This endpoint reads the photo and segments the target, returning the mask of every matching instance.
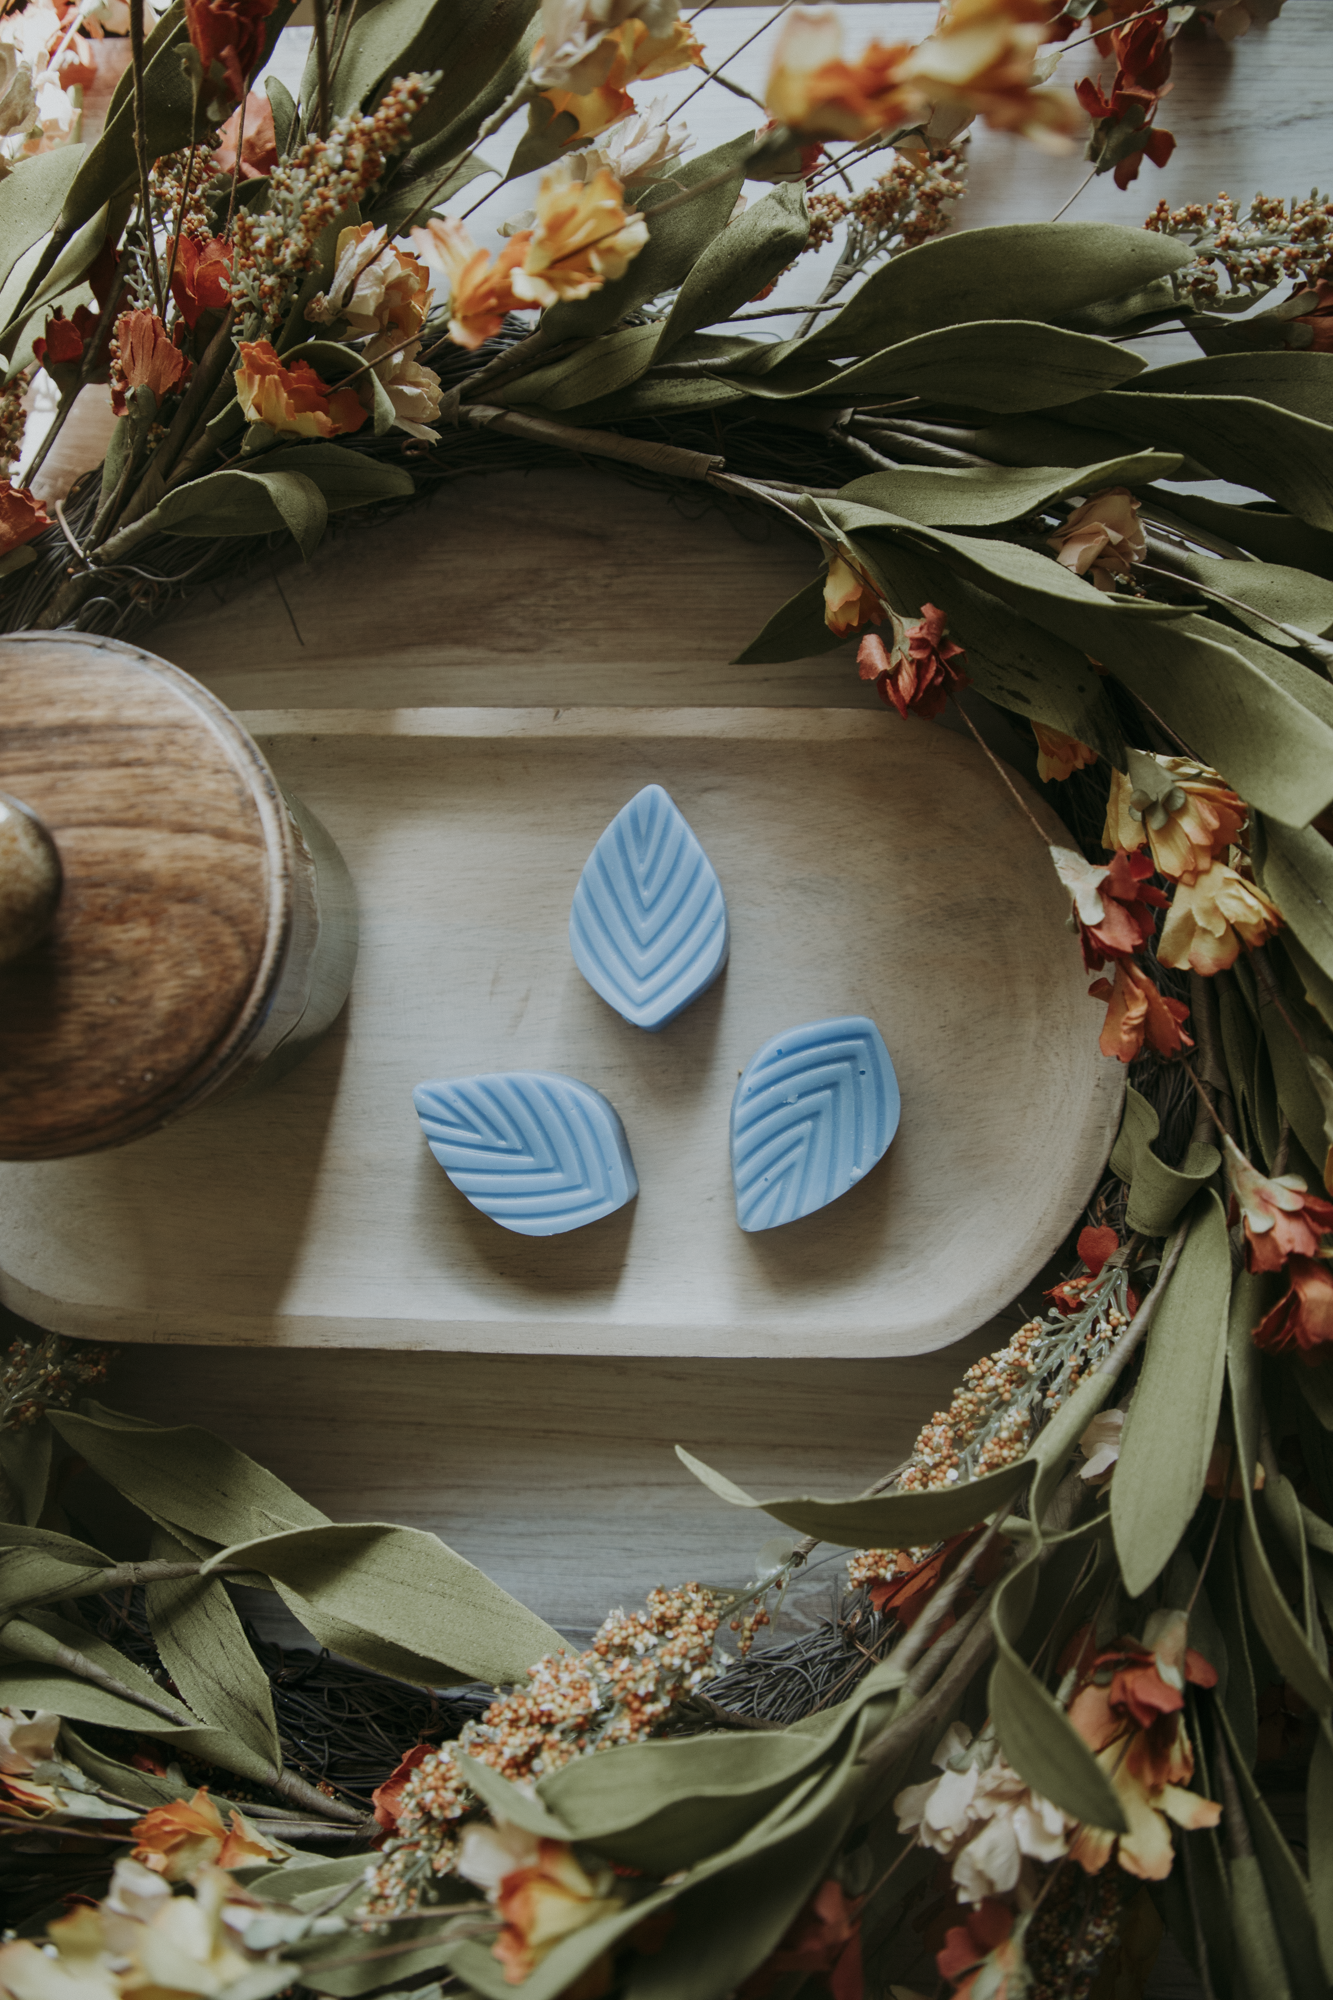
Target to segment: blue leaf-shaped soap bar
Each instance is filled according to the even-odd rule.
[[[708,988],[725,965],[730,941],[726,905],[716,873],[686,820],[661,785],[645,787],[621,810],[599,838],[577,884],[570,919],[571,948],[578,967],[595,991],[633,1025],[658,1031]]]
[[[415,1088],[412,1098],[432,1153],[450,1179],[472,1204],[505,1228],[527,1236],[546,1237],[581,1227],[618,1210],[637,1194],[638,1183],[624,1129],[615,1109],[596,1091],[580,1081],[556,1072],[514,1072],[423,1083]]]
[[[854,1186],[885,1153],[899,1125],[900,1095],[894,1068],[879,1030],[866,1016],[848,1016],[808,1023],[776,1036],[762,1047],[742,1074],[733,1099],[731,1127],[732,1167],[739,1225],[748,1232],[765,1230],[803,1217],[829,1204]]]

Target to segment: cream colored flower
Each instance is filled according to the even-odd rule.
[[[1075,97],[1064,90],[1038,89],[1037,55],[1052,31],[1052,12],[1045,0],[952,0],[936,30],[901,62],[898,73],[903,83],[920,91],[932,107],[951,106],[982,116],[991,127],[1018,132],[1049,152],[1069,152],[1073,135],[1085,122]]]
[[[538,90],[590,91],[604,81],[618,51],[609,41],[609,33],[634,17],[643,22],[653,36],[669,34],[679,14],[678,0],[541,0],[541,35],[534,51],[531,77]]]
[[[575,178],[587,182],[601,169],[607,169],[623,187],[662,177],[664,170],[687,151],[693,141],[684,120],[672,125],[668,119],[666,99],[660,98],[617,122],[602,133],[596,145],[570,158],[569,165]]]
[[[1024,1858],[1051,1861],[1066,1853],[1074,1823],[1053,1803],[1034,1793],[1007,1761],[988,1730],[974,1742],[966,1726],[955,1721],[937,1747],[932,1760],[943,1770],[940,1779],[904,1789],[895,1799],[899,1833],[915,1832],[919,1843],[952,1858],[951,1874],[962,1900],[975,1903],[1010,1892],[1018,1883]]]
[[[284,1851],[266,1840],[235,1807],[231,1809],[229,1827],[205,1788],[198,1789],[191,1801],[177,1800],[150,1810],[133,1828],[137,1843],[132,1859],[168,1882],[188,1880],[204,1865],[216,1865],[226,1869],[282,1860]]]
[[[1212,975],[1235,964],[1243,946],[1256,947],[1277,931],[1282,921],[1279,911],[1261,891],[1222,861],[1214,861],[1191,882],[1179,882],[1164,921],[1156,952],[1161,965]]]
[[[929,113],[929,103],[919,87],[904,82],[901,66],[912,53],[911,43],[884,45],[872,40],[855,63],[844,61],[841,19],[835,9],[795,7],[786,15],[775,48],[764,101],[772,120],[805,138],[856,140],[912,126]]]
[[[543,176],[536,203],[537,223],[521,267],[512,272],[511,285],[516,298],[543,306],[590,296],[605,283],[619,278],[648,241],[647,219],[622,205],[622,188],[610,172],[601,168],[587,184],[575,181],[567,162],[560,162]],[[505,250],[522,241],[515,236]]]
[[[450,286],[449,338],[457,344],[474,350],[499,331],[508,312],[529,309],[513,288],[514,271],[528,250],[530,237],[527,231],[515,235],[496,256],[474,245],[463,222],[450,217],[432,217],[425,228],[415,227],[410,234],[420,256],[442,267]]]
[[[1157,871],[1171,879],[1192,882],[1237,839],[1246,817],[1246,805],[1215,771],[1186,757],[1153,755],[1130,750],[1128,774],[1112,768],[1103,845],[1133,851],[1148,842]]]
[[[1143,559],[1147,550],[1146,538],[1138,517],[1140,504],[1125,487],[1114,487],[1092,496],[1071,513],[1061,528],[1046,539],[1057,552],[1057,561],[1080,576],[1087,575],[1099,590],[1113,590],[1116,576],[1131,576],[1135,562]]]
[[[373,362],[373,371],[389,398],[395,413],[395,427],[423,441],[438,442],[438,433],[429,426],[439,414],[441,395],[439,376],[415,360],[422,343],[413,340],[407,347],[397,348],[392,337],[387,334],[367,344],[364,355]]]
[[[48,1711],[25,1712],[19,1708],[0,1708],[0,1774],[8,1776],[30,1776],[40,1764],[54,1758],[61,1717]]]
[[[1086,1462],[1079,1470],[1080,1476],[1091,1484],[1105,1484],[1109,1479],[1119,1456],[1124,1422],[1124,1410],[1114,1409],[1097,1414],[1083,1433],[1079,1445]]]
[[[431,275],[425,262],[387,241],[388,231],[368,223],[342,230],[338,238],[334,274],[327,294],[321,293],[306,306],[306,320],[325,325],[344,318],[352,335],[374,335],[392,331],[400,337],[415,334],[423,326],[432,301]]]

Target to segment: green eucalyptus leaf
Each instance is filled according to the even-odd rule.
[[[543,327],[553,341],[602,333],[650,299],[681,285],[707,246],[727,224],[743,181],[745,165],[755,141],[748,131],[674,170],[668,182],[651,183],[638,194],[638,209],[648,219],[649,240],[620,277],[584,299],[559,303],[544,314]],[[654,209],[664,202],[711,179],[727,169],[726,179],[654,220]]]
[[[67,192],[57,230],[58,240],[63,243],[110,201],[135,189],[138,175],[133,78],[127,66],[112,95],[100,137],[88,151]],[[143,103],[145,131],[150,155],[154,160],[188,145],[196,133],[194,89],[179,60],[189,41],[182,0],[174,0],[145,42]],[[271,40],[290,15],[291,5],[280,4],[268,23]]]
[[[25,1617],[10,1616],[0,1628],[0,1660],[7,1667],[28,1663],[40,1670],[63,1673],[60,1658],[61,1648],[74,1650],[129,1689],[161,1705],[166,1698],[162,1689],[143,1668],[136,1664],[101,1637],[48,1607],[30,1607]],[[150,1722],[158,1719],[147,1709],[135,1709]],[[174,1702],[188,1722],[188,1711],[183,1700]]]
[[[51,1410],[48,1419],[62,1438],[111,1486],[156,1521],[171,1527],[195,1554],[207,1555],[217,1546],[266,1536],[292,1527],[325,1525],[328,1519],[272,1473],[207,1430],[194,1426],[163,1428],[111,1411],[89,1400],[79,1413]],[[190,1536],[206,1537],[206,1546],[196,1547]]]
[[[1320,1944],[1309,1889],[1300,1868],[1243,1758],[1229,1725],[1224,1707],[1216,1710],[1222,1734],[1227,1738],[1229,1757],[1268,1907],[1271,1911],[1285,1976],[1295,2000],[1326,2000],[1327,1985],[1320,1954]]]
[[[226,1731],[244,1753],[244,1762],[228,1765],[261,1783],[270,1782],[282,1763],[269,1680],[247,1640],[239,1616],[221,1579],[200,1577],[169,1580],[148,1585],[146,1595],[150,1628],[161,1659],[182,1695],[204,1722]],[[174,1537],[159,1528],[152,1539],[152,1558],[176,1561],[187,1560],[190,1552]]]
[[[420,141],[450,125],[481,99],[526,36],[538,0],[451,0],[446,8],[424,0],[361,0],[353,17],[331,91],[333,115],[342,116],[377,103],[395,78],[415,72],[442,71],[444,76],[415,122],[414,136]],[[301,87],[301,99],[309,111],[317,95],[317,68],[313,41]]]
[[[980,528],[1017,520],[1057,499],[1071,494],[1090,495],[1112,485],[1138,486],[1154,478],[1169,477],[1179,463],[1178,455],[1147,452],[1113,458],[1079,468],[971,467],[953,470],[906,467],[861,477],[840,489],[839,498],[885,509],[892,514],[931,525]]]
[[[565,1650],[560,1635],[431,1533],[389,1524],[327,1524],[277,1533],[224,1550],[215,1561],[251,1565],[271,1577],[283,1598],[321,1644],[374,1669],[431,1686],[445,1676],[501,1683],[524,1679],[527,1667],[545,1654]]]
[[[791,598],[770,618],[758,635],[731,664],[736,665],[756,665],[808,658],[846,644],[846,636],[831,632],[824,618],[824,580],[821,576],[814,579]]]
[[[26,260],[19,259],[0,297],[0,311],[5,315],[0,334],[0,342],[9,343],[35,315],[85,278],[108,236],[111,218],[110,206],[104,203],[69,239],[34,289],[30,277],[22,283]],[[48,250],[55,246],[53,237],[47,239]],[[38,267],[28,267],[34,276]]]
[[[318,486],[306,474],[294,471],[244,470],[234,467],[206,475],[168,493],[154,511],[158,525],[168,533],[204,539],[232,536],[257,536],[287,528],[307,559],[319,545],[329,512]]]
[[[615,392],[579,406],[568,414],[571,421],[592,427],[644,417],[720,408],[746,402],[748,398],[742,385],[714,376],[700,375],[687,378],[640,379]]]
[[[1131,1598],[1142,1596],[1166,1566],[1186,1532],[1201,1499],[1215,1437],[1226,1370],[1228,1309],[1231,1289],[1230,1244],[1222,1204],[1211,1190],[1201,1215],[1195,1221],[1148,1338],[1143,1369],[1130,1404],[1111,1488],[1111,1521],[1124,1584]]]
[[[1114,1832],[1127,1831],[1124,1815],[1108,1780],[1056,1701],[1021,1659],[1011,1641],[1027,1618],[1036,1557],[1031,1557],[999,1583],[991,1614],[997,1641],[997,1655],[989,1683],[989,1709],[1006,1758],[1034,1790],[1086,1825]]]
[[[1333,356],[1322,352],[1283,352],[1243,352],[1186,361],[1152,369],[1144,378],[1141,387],[1153,393],[1190,396],[1194,394],[1249,397],[1325,424],[1333,424]]]
[[[1173,565],[1194,581],[1234,601],[1226,608],[1234,611],[1236,602],[1252,609],[1253,616],[1243,609],[1235,613],[1262,639],[1274,647],[1295,648],[1300,642],[1279,630],[1280,625],[1289,624],[1320,636],[1333,632],[1333,582],[1291,566],[1264,562],[1175,554]]]
[[[63,1597],[76,1598],[104,1568],[103,1564],[72,1564],[37,1546],[5,1548],[0,1555],[0,1620],[38,1599],[49,1598],[51,1591],[60,1590]]]
[[[36,1423],[21,1430],[0,1430],[0,1491],[11,1489],[26,1524],[35,1524],[43,1510],[48,1490],[52,1450],[52,1433],[47,1421],[39,1419]],[[13,1523],[0,1524],[0,1546],[11,1544],[22,1535],[15,1536]]]
[[[660,324],[651,323],[618,329],[585,343],[574,353],[521,377],[509,388],[498,391],[496,402],[508,405],[538,403],[548,410],[564,412],[603,394],[608,396],[635,381],[650,365],[662,331]]]
[[[1149,376],[1132,385],[1070,405],[1068,414],[1074,422],[1102,424],[1117,434],[1160,449],[1172,447],[1194,458],[1212,474],[1264,492],[1317,529],[1333,530],[1333,427],[1252,396],[1154,393],[1141,385]]]
[[[1333,847],[1314,826],[1298,828],[1263,819],[1256,868],[1262,888],[1274,899],[1295,935],[1324,973],[1333,979]]]
[[[1146,1235],[1164,1236],[1173,1228],[1184,1206],[1220,1168],[1221,1157],[1216,1147],[1205,1143],[1192,1144],[1181,1168],[1167,1167],[1151,1149],[1160,1132],[1158,1117],[1150,1103],[1131,1087],[1127,1087],[1121,1127],[1109,1160],[1111,1171],[1130,1186],[1126,1218],[1128,1228]]]
[[[14,165],[0,185],[0,271],[0,281],[6,281],[21,257],[53,230],[71,183],[84,158],[86,148],[75,143],[42,153]]]
[[[989,412],[1023,412],[1071,403],[1123,382],[1142,371],[1143,363],[1129,349],[1105,341],[1032,322],[987,320],[948,327],[899,342],[846,367],[834,369],[803,352],[763,373],[744,376],[752,395],[768,399],[803,399],[814,396],[847,405],[883,396],[910,396],[961,403]],[[726,372],[735,378],[735,363]]]
[[[1327,1718],[1320,1718],[1317,1725],[1308,1781],[1307,1800],[1307,1831],[1310,1894],[1325,1979],[1333,1985],[1333,1730]]]
[[[979,1478],[930,1491],[889,1493],[868,1498],[824,1499],[805,1497],[758,1500],[677,1445],[675,1454],[694,1476],[729,1504],[763,1511],[802,1534],[811,1534],[831,1544],[858,1547],[912,1547],[943,1540],[981,1521],[1009,1505],[1026,1485],[1033,1469],[1031,1460],[1020,1461]]]
[[[276,151],[281,159],[287,155],[298,115],[298,107],[289,90],[276,76],[269,75],[263,82],[273,116]]]
[[[495,175],[496,169],[476,153],[444,173],[457,150],[451,130],[412,150],[403,161],[401,170],[388,187],[382,185],[366,197],[362,207],[367,219],[388,229],[391,238],[414,223],[424,224],[431,214],[445,209],[464,188],[485,174]]]
[[[883,345],[885,337],[899,339],[972,320],[1058,320],[1106,299],[1117,299],[1182,266],[1192,253],[1171,239],[1122,225],[1095,223],[1026,223],[953,232],[899,255],[873,273],[843,308],[803,343],[808,352],[833,354],[868,353]]]
[[[1292,514],[1284,513],[1266,503],[1244,506],[1216,501],[1204,496],[1169,491],[1143,496],[1175,514],[1247,550],[1261,560],[1276,565],[1293,565],[1328,580],[1333,579],[1333,533],[1317,529]]]
[[[330,513],[353,507],[369,505],[387,499],[409,497],[414,489],[411,474],[403,467],[389,464],[329,440],[283,446],[264,456],[263,468],[266,473],[299,472],[318,488]]]
[[[49,1529],[8,1522],[0,1524],[0,1549],[31,1550],[45,1554],[63,1563],[74,1566],[109,1567],[111,1559],[84,1542]]]
[[[660,358],[697,328],[719,323],[763,291],[804,248],[810,230],[803,186],[779,186],[754,203],[710,241],[686,276],[661,332]]]

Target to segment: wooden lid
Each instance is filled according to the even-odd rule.
[[[0,640],[0,787],[36,813],[56,842],[64,883],[50,933],[32,950],[0,967],[0,1158],[38,1159],[96,1150],[147,1133],[209,1093],[238,1063],[270,999],[288,939],[291,833],[279,793],[256,747],[225,709],[187,675],[134,647],[90,634],[22,634]]]

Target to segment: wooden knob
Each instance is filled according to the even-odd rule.
[[[62,887],[61,861],[54,840],[40,818],[20,800],[0,791],[0,965],[30,951],[50,930]]]

